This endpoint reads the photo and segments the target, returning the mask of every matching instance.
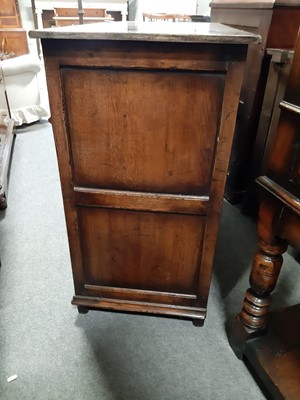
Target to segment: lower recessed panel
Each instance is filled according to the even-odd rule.
[[[119,288],[159,291],[173,293],[197,294],[198,268],[198,261],[201,257],[205,218],[198,216],[119,210],[96,208],[80,207],[78,210],[81,244],[84,266],[85,284]]]

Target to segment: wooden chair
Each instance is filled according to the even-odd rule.
[[[184,14],[177,14],[157,13],[143,13],[143,21],[152,21],[150,22],[158,21],[162,21],[181,22],[190,22],[192,18],[188,15]]]
[[[54,15],[53,20],[55,21],[55,25],[58,26],[78,25],[79,21],[78,8],[54,8]],[[112,21],[114,20],[109,13],[108,15],[105,9],[88,8],[84,10],[83,19],[84,24],[88,23],[103,22]]]

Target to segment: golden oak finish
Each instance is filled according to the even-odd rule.
[[[18,0],[1,0],[0,17],[0,26],[3,28],[16,28],[21,27],[20,13],[19,10]]]
[[[1,0],[0,11],[0,51],[3,53],[12,53],[16,56],[24,55],[28,53],[27,34],[26,30],[22,29],[22,24],[19,9],[18,0]]]
[[[142,29],[150,29],[151,33],[139,32],[139,27],[131,32],[120,31],[115,35],[104,31],[103,23],[98,33],[88,30],[96,28],[81,27],[73,34],[65,30],[41,33],[47,75],[53,126],[58,157],[71,254],[75,291],[72,303],[78,306],[79,313],[91,309],[113,310],[185,317],[194,319],[196,325],[202,325],[205,318],[214,252],[219,223],[226,173],[234,127],[241,83],[248,42],[255,39],[251,34],[243,40],[244,33],[216,26],[217,37],[212,25],[186,24],[182,34],[178,23],[179,34],[166,35],[166,26],[158,36],[151,32],[161,24],[142,25]],[[204,27],[206,34],[195,35],[195,31]],[[191,36],[183,33],[191,29]]]
[[[28,53],[27,33],[25,29],[20,28],[2,29],[0,27],[0,42],[3,46],[2,45],[3,52],[8,54],[12,53],[16,56],[20,56]]]

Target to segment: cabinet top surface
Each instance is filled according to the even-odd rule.
[[[100,23],[79,25],[30,31],[29,36],[33,38],[52,39],[74,39],[97,40],[117,40],[165,42],[218,43],[246,44],[259,41],[259,36],[248,32],[239,30],[217,23],[170,22],[144,22],[140,23],[130,22],[119,22],[105,23]]]

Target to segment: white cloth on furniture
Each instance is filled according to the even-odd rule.
[[[16,127],[25,123],[29,124],[38,120],[43,117],[49,117],[49,113],[41,104],[40,93],[38,79],[38,74],[41,69],[39,57],[29,54],[1,61],[1,66],[0,73],[4,79],[0,87],[0,124],[7,124],[9,119],[8,109],[5,97],[5,90],[7,97],[8,103],[12,118],[15,122]]]

